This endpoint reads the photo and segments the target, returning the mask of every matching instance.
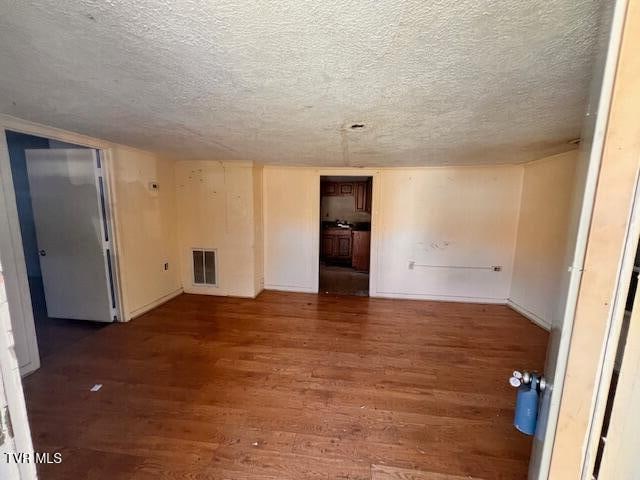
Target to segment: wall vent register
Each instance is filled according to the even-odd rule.
[[[204,285],[217,286],[217,252],[213,249],[192,249],[193,271],[193,283],[197,285]]]

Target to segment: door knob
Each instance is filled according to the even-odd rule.
[[[39,255],[42,256],[46,256],[46,250],[42,249],[43,250],[39,250]]]

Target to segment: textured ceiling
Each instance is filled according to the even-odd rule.
[[[5,0],[0,3],[0,112],[18,117],[177,157],[338,166],[467,164],[522,162],[572,148],[566,142],[578,136],[587,96],[597,22],[598,0],[515,1],[511,0],[322,0],[221,1],[177,0]],[[349,129],[354,122],[366,125],[360,130]]]

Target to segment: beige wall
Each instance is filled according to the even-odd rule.
[[[320,169],[272,166],[264,168],[242,163],[224,163],[209,161],[181,161],[173,163],[139,151],[121,148],[114,151],[118,219],[121,233],[122,279],[126,314],[131,317],[183,287],[186,292],[252,297],[265,288],[317,292],[317,272]],[[372,265],[372,296],[498,302],[510,301],[529,312],[531,317],[545,319],[554,279],[566,214],[557,206],[568,204],[570,193],[564,184],[570,180],[575,151],[528,164],[525,168],[516,166],[385,169],[376,171],[374,199],[375,216]],[[191,248],[216,248],[218,252],[218,287],[196,286],[192,284]],[[472,268],[438,268],[434,266],[487,267],[502,266],[501,272]],[[149,181],[159,181],[159,192],[153,192],[148,188]],[[522,212],[518,231],[518,213],[522,202]],[[169,271],[162,269],[165,262],[169,262]],[[520,237],[516,253],[516,231]]]
[[[125,147],[116,147],[111,150],[111,187],[118,234],[117,238],[118,246],[122,301],[125,319],[129,319],[143,313],[165,299],[180,292],[181,286],[177,253],[177,236],[175,226],[176,213],[173,162],[162,159],[153,154]],[[149,187],[149,182],[157,182],[159,187],[158,191],[152,191]],[[168,270],[163,270],[166,262],[169,266]]]
[[[524,166],[524,173],[516,252],[509,299],[512,306],[546,328],[551,328],[551,320],[561,293],[561,282],[566,269],[565,256],[569,230],[568,226],[578,153],[578,149],[529,163]]]
[[[317,292],[317,271],[320,170],[311,168],[259,167],[247,164],[200,161],[179,161],[174,164],[150,154],[123,147],[113,150],[116,197],[120,237],[123,297],[127,319],[138,314],[183,287],[186,292],[253,297],[264,288]],[[576,152],[570,152],[521,166],[382,169],[375,176],[374,208],[375,214],[372,266],[372,296],[498,302],[509,301],[545,325],[561,266],[567,210]],[[218,252],[218,287],[196,286],[191,282],[191,248],[217,248]],[[486,269],[437,267],[487,267],[502,266],[500,273]],[[151,192],[148,183],[158,181],[159,192]],[[169,262],[169,271],[163,270],[164,262]]]
[[[254,222],[254,234],[255,236],[254,247],[255,270],[254,275],[254,293],[256,295],[264,289],[264,249],[263,216],[263,166],[254,166],[253,171],[253,200]]]
[[[460,167],[405,170],[401,169],[385,170],[380,175],[377,239],[379,243],[377,272],[377,295],[397,297],[447,299],[451,300],[505,302],[508,295],[515,243],[522,172],[522,167],[499,166],[495,167]],[[500,266],[502,271],[495,272],[485,267]],[[417,264],[413,269],[409,268],[410,260]],[[436,266],[461,267],[466,268],[437,268]]]
[[[185,292],[192,293],[253,297],[257,294],[256,283],[259,268],[256,264],[260,257],[260,246],[255,243],[260,240],[261,232],[256,230],[260,213],[256,216],[254,212],[261,205],[254,197],[254,189],[259,182],[254,180],[254,173],[259,177],[260,170],[250,164],[238,163],[228,164],[215,161],[177,161],[175,165],[178,216],[177,229],[179,233],[179,251],[182,283]],[[192,248],[209,248],[217,250],[218,266],[218,286],[194,285],[192,279],[192,263],[191,252]]]
[[[508,297],[515,243],[522,172],[522,167],[494,166],[495,167],[401,168],[380,170],[374,178],[374,219],[372,247],[372,296],[502,302]],[[266,288],[305,291],[317,291],[319,199],[319,178],[323,171],[311,168],[264,167],[265,269]],[[408,267],[411,261],[419,265],[478,267],[502,266],[501,272],[477,269],[437,268],[422,266]]]
[[[309,168],[294,168],[264,167],[264,266],[265,288],[272,289],[311,292],[317,291],[317,282],[318,260],[316,252],[318,247],[319,197],[319,176],[316,170]]]

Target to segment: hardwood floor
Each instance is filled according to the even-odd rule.
[[[25,379],[25,390],[36,451],[63,452],[62,464],[38,466],[41,479],[206,479],[296,480],[307,479],[398,480],[525,479],[531,440],[511,427],[515,393],[506,383],[513,368],[542,368],[548,334],[505,306],[376,299],[273,292],[264,292],[256,300],[184,295],[127,324],[112,325],[51,356],[42,369]],[[89,392],[95,383],[104,385],[98,392]]]
[[[41,277],[29,277],[29,281],[30,293],[33,311],[39,354],[42,363],[46,363],[50,355],[56,352],[68,349],[70,345],[75,344],[83,338],[92,334],[108,325],[103,323],[79,320],[74,320],[50,318],[47,316],[47,312],[44,288]]]

